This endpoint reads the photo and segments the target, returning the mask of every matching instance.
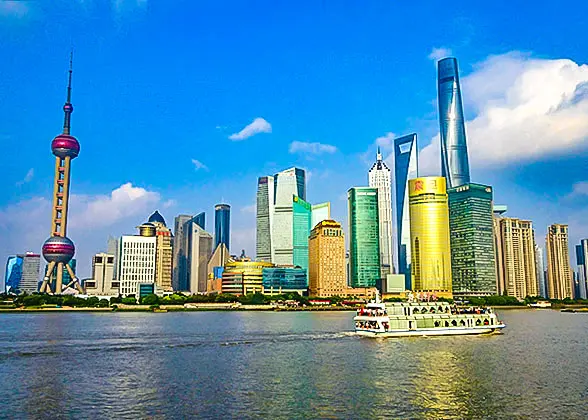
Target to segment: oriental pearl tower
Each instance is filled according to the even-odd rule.
[[[66,289],[75,287],[80,293],[84,292],[78,279],[68,264],[75,254],[75,244],[66,236],[69,198],[71,161],[79,155],[80,145],[76,138],[70,135],[70,126],[73,107],[71,103],[72,59],[74,55],[70,56],[69,78],[67,90],[67,99],[63,109],[65,115],[64,119],[63,132],[54,138],[51,145],[52,154],[56,156],[55,161],[54,190],[53,195],[51,235],[45,242],[42,248],[42,253],[48,264],[46,273],[40,288],[40,292],[60,294]],[[64,268],[67,270],[72,280],[67,284],[63,285],[63,276]],[[57,268],[55,278],[52,277],[55,267]]]

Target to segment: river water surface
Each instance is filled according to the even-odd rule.
[[[554,311],[511,310],[498,313],[507,324],[504,334],[491,336],[382,339],[359,338],[350,334],[353,312],[233,312],[143,313],[58,313],[0,314],[0,418],[338,418],[542,418],[588,419],[588,314],[571,314]]]

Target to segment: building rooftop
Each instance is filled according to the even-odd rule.
[[[157,210],[149,217],[148,222],[152,223],[157,222],[155,223],[160,223],[166,226],[165,220],[164,219],[162,215]]]

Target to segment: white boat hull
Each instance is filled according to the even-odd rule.
[[[398,337],[423,336],[439,336],[462,335],[471,335],[490,334],[498,332],[501,329],[505,327],[505,324],[470,328],[437,328],[409,330],[382,331],[356,330],[356,334],[360,336],[385,338]]]

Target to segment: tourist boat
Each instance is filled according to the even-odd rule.
[[[551,308],[551,302],[547,301],[538,301],[535,303],[528,304],[528,306],[533,308],[544,309]]]
[[[430,297],[425,300],[420,300],[398,303],[381,303],[378,295],[375,300],[359,310],[354,318],[356,334],[363,336],[380,337],[463,335],[488,334],[497,332],[505,327],[491,308],[459,308],[446,302],[430,301]]]

